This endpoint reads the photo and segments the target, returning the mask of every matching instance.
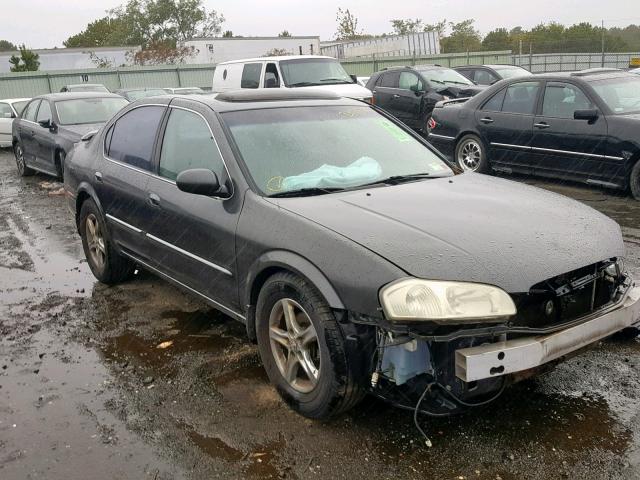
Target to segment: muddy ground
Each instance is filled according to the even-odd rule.
[[[5,149],[0,154],[0,479],[41,479],[376,478],[481,479],[640,478],[640,430],[638,382],[640,375],[640,341],[607,340],[544,376],[509,388],[495,404],[454,418],[421,420],[434,445],[426,449],[413,424],[412,415],[369,398],[353,412],[327,424],[308,420],[288,410],[270,386],[260,364],[256,347],[247,341],[241,325],[143,271],[126,284],[111,288],[97,283],[91,275],[63,196],[55,195],[59,185],[46,176],[18,178],[12,155]],[[622,225],[628,250],[626,263],[640,276],[640,204],[620,195],[571,185],[527,181],[572,196],[606,213]],[[166,348],[157,348],[164,342],[173,342]]]

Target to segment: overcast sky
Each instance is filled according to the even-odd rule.
[[[338,7],[349,8],[358,18],[360,27],[367,33],[379,34],[391,31],[389,20],[393,18],[421,18],[428,24],[445,18],[449,21],[459,21],[469,18],[475,19],[477,27],[483,34],[499,26],[511,27],[519,25],[528,28],[542,22],[556,21],[566,24],[588,21],[594,23],[604,20],[606,26],[625,26],[630,23],[640,23],[640,11],[637,0],[533,0],[526,1],[486,0],[405,0],[399,3],[376,0],[343,0],[338,2],[322,0],[204,0],[205,7],[215,9],[226,17],[224,29],[232,30],[234,34],[248,36],[272,36],[287,28],[293,35],[319,35],[323,41],[333,38],[336,30],[335,14]],[[0,0],[2,19],[0,23],[0,39],[5,39],[17,44],[25,43],[29,48],[44,48],[61,47],[63,40],[84,29],[87,23],[104,15],[105,10],[124,3],[123,0]]]

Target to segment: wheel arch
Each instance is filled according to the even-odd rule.
[[[104,218],[104,211],[98,198],[95,191],[91,185],[87,183],[81,183],[78,187],[76,191],[75,206],[75,219],[76,227],[79,228],[79,217],[82,206],[85,201],[90,199],[93,200],[101,214]]]
[[[289,272],[297,275],[309,282],[320,292],[331,308],[344,310],[345,307],[340,297],[328,279],[320,269],[311,262],[298,254],[289,251],[277,250],[263,254],[255,261],[248,271],[244,284],[244,290],[240,295],[247,308],[246,322],[247,334],[252,341],[256,341],[255,308],[258,296],[265,282],[273,275],[279,272]]]

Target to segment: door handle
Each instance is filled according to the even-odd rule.
[[[158,207],[160,206],[160,198],[157,194],[153,193],[150,193],[148,199],[149,203],[153,206]]]
[[[545,122],[534,123],[534,127],[541,129],[545,129],[550,127],[550,125]]]
[[[399,94],[395,94],[391,97],[395,99],[400,98],[400,95]]]
[[[481,118],[480,120],[482,123],[489,124],[494,122],[494,120],[488,117],[483,117],[485,118]]]
[[[94,176],[95,176],[96,181],[102,183],[103,179],[103,176],[101,172],[95,172]]]

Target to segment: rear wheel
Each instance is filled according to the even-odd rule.
[[[65,152],[61,150],[56,153],[56,166],[58,173],[59,178],[62,180],[64,179],[64,169],[65,165],[66,153]]]
[[[632,195],[635,200],[640,200],[640,159],[635,164],[630,173],[629,182],[630,190]]]
[[[101,282],[107,284],[116,284],[130,278],[134,271],[135,265],[129,260],[120,255],[114,248],[107,231],[106,224],[98,208],[93,200],[86,200],[82,205],[79,217],[79,229],[86,258],[93,275]]]
[[[478,136],[470,134],[462,137],[456,146],[455,153],[455,159],[457,163],[463,170],[481,173],[487,173],[489,170],[487,155],[483,144]]]
[[[30,176],[34,174],[34,170],[26,166],[24,151],[22,145],[18,142],[14,147],[14,152],[18,171],[21,176]]]
[[[259,350],[267,374],[284,400],[297,412],[309,418],[324,419],[337,415],[353,407],[363,398],[365,390],[348,361],[343,334],[330,307],[316,289],[305,280],[291,273],[283,272],[274,275],[267,280],[260,291],[256,309],[257,335]]]

